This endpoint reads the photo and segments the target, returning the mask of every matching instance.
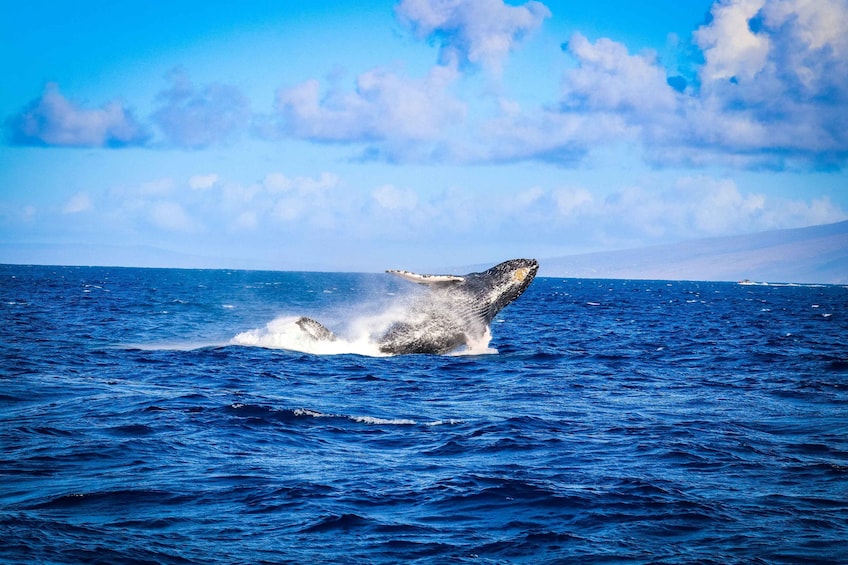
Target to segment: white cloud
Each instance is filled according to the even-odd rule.
[[[61,93],[57,84],[48,82],[41,96],[10,120],[13,143],[20,145],[34,145],[80,147],[120,147],[145,144],[149,137],[147,131],[135,120],[130,111],[117,102],[112,102],[96,109],[85,108],[66,99]]]
[[[178,146],[198,149],[229,141],[239,132],[246,129],[250,119],[250,113],[248,101],[236,87],[217,83],[210,84],[197,91],[184,72],[178,69],[169,73],[170,87],[158,94],[159,106],[151,117],[163,132],[170,143]]]
[[[189,180],[189,187],[194,190],[207,190],[216,184],[219,179],[219,175],[212,173],[214,174],[198,175],[193,175]]]
[[[667,84],[665,72],[658,64],[654,53],[630,55],[624,45],[607,39],[601,39],[593,44],[581,34],[575,32],[565,48],[576,60],[577,66],[564,72],[562,96],[557,106],[524,111],[515,104],[501,104],[501,115],[484,121],[476,138],[477,148],[468,152],[469,160],[506,161],[533,159],[568,165],[578,164],[592,149],[604,144],[641,141],[674,124],[679,103],[677,93]]]
[[[256,211],[244,211],[237,216],[231,225],[237,230],[255,230],[259,224],[259,220]]]
[[[544,189],[538,186],[535,186],[528,189],[520,191],[513,199],[512,197],[510,204],[515,206],[519,210],[531,207],[539,201],[543,197],[545,193]]]
[[[677,104],[674,90],[668,85],[665,70],[658,65],[655,52],[630,55],[625,45],[603,37],[593,44],[581,33],[574,33],[567,44],[567,51],[578,61],[578,66],[565,72],[562,104],[566,110],[573,108],[591,112],[614,112],[638,114],[638,121],[647,121],[658,112],[673,112]]]
[[[169,194],[175,190],[176,183],[172,178],[166,177],[144,182],[140,184],[137,191],[139,195],[146,197],[151,196],[161,196]]]
[[[306,177],[302,176],[294,177],[288,177],[284,174],[279,172],[270,173],[266,175],[263,181],[263,185],[265,189],[272,193],[294,191],[298,191],[304,193],[314,192],[335,187],[342,181],[338,175],[326,171],[321,173],[316,177]]]
[[[553,192],[553,198],[556,204],[557,211],[561,217],[569,217],[574,215],[582,209],[586,209],[590,207],[594,199],[592,195],[588,190],[581,188],[575,189],[558,189]]]
[[[826,166],[844,162],[848,152],[848,42],[844,31],[848,26],[848,3],[843,0],[815,2],[795,0],[738,0],[714,5],[713,21],[695,32],[694,37],[704,53],[705,63],[700,72],[700,88],[698,102],[687,115],[692,131],[692,153],[705,144],[709,151],[732,158],[748,153],[753,164],[819,163]]]
[[[278,172],[274,172],[266,175],[263,181],[263,186],[268,190],[272,192],[283,192],[291,189],[293,184],[291,180],[283,174]]]
[[[418,198],[416,193],[410,189],[400,189],[392,185],[383,185],[373,190],[372,195],[375,201],[383,208],[391,210],[412,210],[418,205]]]
[[[767,34],[753,32],[748,22],[756,16],[765,3],[765,0],[736,0],[738,1],[715,3],[712,9],[712,21],[709,25],[699,28],[694,34],[694,39],[703,52],[705,63],[701,70],[701,79],[707,83],[717,80],[739,77],[749,80],[762,71],[767,62],[771,42]]]
[[[75,194],[68,200],[62,208],[62,212],[65,214],[74,214],[91,210],[93,208],[93,204],[91,198],[88,193],[83,191]]]
[[[586,112],[568,111],[552,108],[544,108],[521,113],[509,112],[483,122],[474,138],[476,145],[465,149],[465,154],[456,154],[458,158],[470,161],[508,162],[526,160],[539,160],[564,165],[575,165],[583,159],[592,148],[611,141],[636,140],[638,133],[623,115],[613,112]]]
[[[199,223],[189,216],[181,204],[169,201],[158,201],[152,203],[149,208],[149,220],[156,226],[167,231],[178,232],[194,232],[200,229]]]
[[[451,94],[450,87],[459,75],[455,68],[436,66],[422,79],[410,79],[382,69],[375,69],[357,76],[355,91],[343,91],[334,87],[322,94],[319,81],[310,80],[293,87],[280,89],[277,94],[277,114],[259,122],[257,132],[264,137],[292,137],[322,142],[372,143],[391,157],[401,158],[405,151],[419,151],[422,142],[432,142],[443,138],[451,127],[464,120],[465,106]]]
[[[741,190],[732,179],[699,175],[680,177],[671,184],[657,190],[636,186],[622,190],[608,198],[597,212],[599,218],[606,222],[609,233],[614,233],[621,228],[643,236],[677,240],[763,231],[793,227],[799,227],[839,221],[846,218],[846,213],[828,200],[787,199],[769,196],[763,193]]]
[[[466,64],[479,65],[492,72],[500,72],[503,62],[509,53],[523,37],[539,28],[543,20],[551,16],[550,10],[541,2],[531,1],[519,6],[510,6],[499,0],[403,0],[396,8],[396,13],[401,21],[411,28],[419,38],[436,38],[441,44],[441,61],[447,65],[456,60]]]
[[[438,262],[441,248],[461,247],[499,253],[550,253],[631,247],[718,235],[728,235],[833,222],[848,218],[844,209],[824,197],[800,196],[781,198],[738,184],[732,179],[703,175],[674,178],[661,172],[600,190],[598,182],[586,185],[576,181],[558,184],[556,175],[548,175],[546,181],[492,188],[474,186],[415,183],[409,185],[354,183],[329,172],[312,176],[298,176],[275,172],[259,183],[220,178],[206,190],[189,190],[189,178],[179,183],[155,181],[102,194],[87,213],[91,221],[80,222],[78,216],[60,212],[85,209],[86,197],[74,197],[41,213],[30,223],[65,225],[66,233],[99,232],[112,241],[144,241],[194,247],[202,254],[214,254],[224,247],[253,250],[261,254],[287,253],[288,248],[309,249],[312,254],[373,245],[385,254],[387,248],[425,250]],[[159,193],[147,190],[146,185],[173,185],[171,190]],[[23,225],[22,219],[5,214],[10,220]],[[465,251],[467,261],[477,251]]]
[[[522,112],[506,105],[500,116],[483,124],[488,147],[476,151],[486,159],[538,159],[572,165],[599,146],[625,142],[639,144],[651,165],[700,166],[722,165],[734,168],[781,167],[808,168],[842,166],[848,158],[848,34],[837,32],[848,28],[848,2],[839,0],[817,3],[794,0],[730,0],[714,4],[712,21],[695,32],[693,37],[705,56],[696,81],[683,88],[669,86],[667,72],[651,51],[632,55],[625,45],[604,37],[593,42],[576,32],[564,47],[577,65],[564,71],[560,106]]]
[[[713,235],[757,230],[748,227],[761,225],[761,217],[766,207],[767,200],[764,194],[751,194],[743,195],[733,181],[728,179],[717,180],[701,177],[680,179],[676,185],[677,190],[691,193],[688,199],[681,203],[686,207],[685,212],[691,219],[693,231],[700,234]]]
[[[511,99],[509,83],[496,98],[478,91],[479,83],[467,71],[481,67],[497,75],[523,37],[539,29],[551,12],[539,1],[510,6],[501,0],[402,0],[396,7],[397,18],[419,38],[439,43],[442,60],[423,76],[411,77],[395,69],[375,68],[358,75],[349,88],[332,79],[326,84],[314,79],[277,90],[272,114],[253,118],[253,133],[265,139],[293,139],[355,146],[362,161],[471,163],[536,160],[574,167],[598,149],[624,143],[643,150],[643,159],[655,166],[758,168],[842,168],[848,159],[848,33],[848,0],[720,0],[713,5],[710,20],[692,33],[692,46],[703,59],[693,59],[683,76],[671,76],[653,51],[634,52],[612,38],[589,39],[581,32],[573,33],[563,48],[574,64],[562,70],[562,91],[549,93],[550,103],[530,105]],[[72,146],[150,145],[150,135],[123,105],[113,102],[99,108],[87,108],[64,98],[55,84],[47,84],[43,95],[9,121],[14,144]],[[195,88],[181,69],[168,74],[169,85],[157,98],[158,107],[150,118],[170,144],[200,149],[233,140],[252,121],[248,101],[236,87],[215,83]]]
[[[189,179],[189,184],[200,184],[208,187],[202,190],[172,192],[171,199],[178,199],[185,208],[197,211],[208,225],[220,225],[231,231],[255,231],[266,230],[271,233],[297,225],[300,221],[311,227],[338,227],[339,219],[346,210],[344,206],[344,191],[340,190],[342,182],[339,176],[330,172],[323,172],[314,176],[288,176],[280,172],[273,172],[265,175],[261,182],[251,183],[234,182],[215,175],[214,182],[207,178],[202,184],[195,178]]]

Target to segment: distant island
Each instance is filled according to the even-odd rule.
[[[541,261],[541,276],[558,277],[630,279],[780,282],[831,284],[848,284],[848,220],[836,223],[802,228],[778,230],[735,236],[700,239],[672,244],[608,252],[591,253],[545,259]]]

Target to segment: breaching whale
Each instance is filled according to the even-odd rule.
[[[417,274],[400,270],[390,270],[386,272],[427,287],[427,292],[412,304],[403,320],[395,322],[377,339],[380,352],[388,354],[427,353],[438,354],[448,353],[462,346],[479,341],[486,333],[492,320],[502,309],[520,296],[532,282],[538,270],[538,262],[534,259],[513,259],[499,264],[485,271],[460,275],[437,275]],[[308,336],[317,341],[336,341],[336,335],[314,319],[302,316],[295,323]]]

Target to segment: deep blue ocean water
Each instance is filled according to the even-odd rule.
[[[275,329],[288,316],[309,315],[342,332],[400,299],[409,284],[388,275],[0,266],[0,563],[848,563],[848,289],[840,286],[745,286],[729,283],[539,279],[493,322],[490,355],[374,357],[356,354],[321,354],[233,344],[237,336],[259,336],[262,344],[286,345]]]

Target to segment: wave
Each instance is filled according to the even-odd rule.
[[[143,351],[194,351],[202,349],[217,348],[224,347],[231,345],[231,341],[169,341],[149,343],[129,343],[113,346],[118,349],[136,350]]]
[[[352,415],[325,413],[315,410],[306,408],[286,409],[278,409],[257,405],[234,403],[228,406],[227,410],[238,415],[262,420],[292,422],[306,418],[310,418],[347,421],[359,424],[386,426],[446,426],[463,424],[463,420],[454,418],[423,421],[409,418],[389,418],[366,415]]]

